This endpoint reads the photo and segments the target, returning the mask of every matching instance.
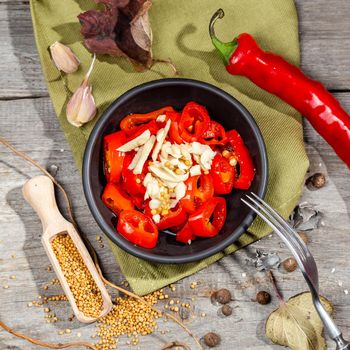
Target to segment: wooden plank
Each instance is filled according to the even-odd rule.
[[[0,318],[18,330],[49,341],[77,340],[77,334],[82,333],[81,339],[89,340],[95,326],[84,326],[76,321],[70,322],[66,319],[71,311],[67,303],[49,306],[60,317],[56,324],[45,324],[43,308],[30,308],[26,305],[40,295],[60,293],[58,286],[50,286],[47,291],[42,288],[55,276],[46,270],[48,261],[40,242],[41,226],[39,220],[27,203],[22,199],[21,187],[26,179],[39,174],[37,170],[18,159],[1,146],[0,151],[0,178],[5,180],[0,181],[0,224],[2,233],[0,237],[0,287]],[[278,304],[275,297],[270,305],[262,306],[250,301],[259,290],[265,289],[274,294],[263,273],[258,273],[245,262],[255,254],[256,249],[277,252],[283,259],[289,256],[287,249],[276,236],[272,236],[254,244],[196,274],[178,283],[176,292],[166,291],[173,298],[177,298],[195,305],[194,316],[187,324],[199,338],[209,331],[216,331],[222,336],[223,342],[219,349],[225,350],[234,348],[258,350],[281,348],[270,343],[264,336],[264,323],[268,315]],[[349,216],[350,196],[350,183],[347,170],[318,135],[307,124],[306,131],[307,148],[310,156],[312,172],[320,170],[327,173],[327,187],[317,191],[305,190],[303,200],[316,204],[324,214],[324,226],[309,234],[312,241],[310,247],[318,264],[320,279],[321,293],[332,300],[336,308],[336,319],[346,336],[350,339],[350,295],[345,295],[344,290],[350,290],[350,265],[349,252],[342,248],[348,246],[350,221]],[[47,167],[53,164],[58,167],[57,179],[65,186],[72,201],[79,224],[98,252],[107,276],[119,284],[123,278],[108,247],[101,248],[94,238],[100,231],[90,214],[83,196],[80,175],[76,169],[70,151],[54,115],[49,98],[0,101],[0,113],[3,117],[0,121],[1,134],[19,148]],[[158,332],[151,336],[141,338],[140,349],[156,349],[169,339],[184,339],[194,346],[175,324],[161,321]],[[217,317],[218,308],[212,305],[208,297],[211,290],[224,287],[230,289],[235,297],[231,306],[235,307],[233,316],[225,319]],[[299,271],[289,274],[276,271],[278,282],[286,298],[308,289]],[[0,349],[38,349],[0,331]],[[346,107],[350,108],[350,93],[337,95]],[[68,328],[74,329],[71,335],[60,336],[57,331]],[[121,337],[120,350],[131,349],[126,344],[127,338]],[[200,282],[200,286],[194,290],[189,287],[192,281]],[[17,279],[11,280],[10,275],[15,275]],[[2,289],[7,283],[10,289]],[[165,335],[159,331],[169,330]]]
[[[326,84],[329,89],[338,90],[350,90],[349,56],[350,34],[350,2],[346,0],[339,0],[332,2],[325,0],[314,1],[296,0],[300,23],[300,31],[302,59],[302,66],[306,73]]]
[[[350,39],[350,2],[346,0],[337,0],[336,4],[325,0],[319,0],[316,5],[313,1],[296,0],[300,19],[301,44],[303,69],[314,78],[320,80],[326,84],[328,88],[338,90],[350,89],[349,53]],[[47,96],[47,89],[42,74],[34,41],[28,3],[19,1],[0,2],[0,30],[4,39],[0,56],[0,80],[0,98],[6,98],[36,96]]]

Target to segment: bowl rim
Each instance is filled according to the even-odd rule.
[[[138,85],[127,91],[113,101],[108,108],[104,111],[91,132],[84,153],[82,171],[82,181],[84,194],[90,211],[93,217],[101,229],[111,241],[125,251],[137,257],[154,263],[171,264],[180,264],[198,261],[211,256],[222,251],[237,240],[246,230],[257,216],[251,209],[248,213],[240,225],[225,239],[214,246],[199,252],[180,256],[155,255],[142,250],[139,250],[137,246],[131,244],[124,238],[115,234],[114,230],[109,227],[99,211],[92,195],[92,185],[90,180],[89,171],[91,167],[91,156],[94,144],[97,142],[97,135],[101,127],[110,117],[118,105],[122,104],[131,97],[143,91],[153,88],[175,85],[192,86],[205,89],[219,95],[223,98],[234,104],[240,112],[244,115],[256,138],[262,163],[261,180],[260,186],[257,195],[263,198],[266,194],[268,179],[268,162],[266,146],[259,128],[253,117],[247,109],[234,97],[216,86],[198,80],[181,78],[169,78],[165,79],[155,80]]]

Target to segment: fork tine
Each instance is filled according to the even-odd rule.
[[[248,195],[246,195],[246,199],[247,198],[261,211],[274,223],[277,228],[279,228],[280,232],[276,232],[281,234],[282,234],[288,242],[292,245],[293,245],[294,249],[299,252],[300,256],[300,258],[304,260],[306,259],[306,255],[304,251],[298,244],[291,236],[286,228],[286,226],[283,218],[283,222],[278,218],[277,218],[271,213],[269,211],[264,205],[259,203]]]
[[[255,199],[267,208],[272,215],[279,221],[292,236],[301,246],[305,252],[305,255],[310,255],[310,254],[305,243],[296,232],[293,228],[288,225],[288,224],[281,215],[266,202],[261,198],[254,193],[252,191],[251,193],[255,198]]]
[[[344,340],[340,331],[325,308],[323,307],[318,294],[318,276],[317,267],[314,259],[306,245],[298,236],[294,229],[290,227],[280,215],[266,203],[256,195],[252,193],[256,200],[247,195],[243,198],[240,199],[259,216],[271,226],[287,245],[296,259],[297,262],[305,279],[309,286],[311,292],[314,305],[331,338],[337,343],[337,349],[350,349],[350,343]]]
[[[312,255],[304,242],[297,233],[283,218],[280,214],[267,203],[253,192],[250,193],[266,208],[269,209],[270,214],[274,216],[286,230],[289,238],[293,240],[295,244],[303,251],[304,259],[306,260],[305,265],[305,270],[310,272],[310,277],[313,281],[316,287],[318,287],[318,279],[317,266],[315,261]],[[316,271],[317,274],[312,273],[311,271]]]
[[[316,262],[305,244],[296,233],[275,210],[256,195],[252,193],[257,200],[253,199],[248,195],[244,196],[251,201],[253,205],[242,198],[240,199],[247,205],[271,226],[287,245],[292,252],[302,270],[303,274],[307,274],[310,281],[318,291],[318,275]],[[259,209],[254,208],[254,204]],[[262,214],[259,210],[263,212],[265,214],[261,215]]]
[[[300,256],[299,254],[301,254],[300,250],[296,248],[294,244],[288,239],[288,235],[284,232],[284,228],[279,225],[276,221],[268,217],[266,213],[261,212],[260,210],[256,209],[256,207],[243,198],[241,198],[241,201],[247,205],[250,208],[267,223],[268,223],[273,230],[279,235],[291,251],[293,255],[297,261],[299,265],[304,266],[303,260]],[[248,199],[252,200],[252,198],[246,195]],[[253,203],[256,205],[254,202]]]

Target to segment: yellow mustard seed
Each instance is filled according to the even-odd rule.
[[[108,350],[115,347],[117,343],[117,337],[124,335],[127,335],[131,340],[128,345],[132,344],[135,345],[139,342],[138,336],[150,334],[154,332],[156,324],[155,320],[159,317],[159,313],[151,309],[151,307],[141,302],[130,297],[126,296],[127,297],[118,297],[115,299],[113,307],[110,313],[98,320],[96,325],[97,329],[97,335],[100,337],[100,341],[95,345],[98,350]],[[150,305],[155,305],[164,295],[162,291],[157,291],[142,298]]]
[[[86,265],[77,248],[69,235],[65,234],[60,234],[55,237],[52,242],[52,247],[75,300],[78,309],[87,316],[97,318],[101,313],[103,306],[103,300],[101,292]],[[58,280],[54,279],[52,282],[56,284]],[[62,300],[59,297],[58,300]]]
[[[230,156],[229,163],[231,166],[236,166],[237,165],[237,161],[236,157],[232,156],[231,158]]]

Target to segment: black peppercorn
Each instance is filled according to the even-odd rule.
[[[307,185],[310,185],[317,189],[324,187],[324,186],[326,182],[325,176],[321,173],[315,173],[315,174],[308,178],[306,182]]]
[[[292,258],[286,258],[288,259],[284,260],[282,264],[284,268],[287,272],[291,272],[295,271],[298,265],[295,259],[291,257]]]
[[[221,304],[226,304],[230,302],[232,297],[231,292],[228,290],[223,288],[219,290],[214,293],[214,297],[217,302]]]
[[[259,291],[256,296],[256,301],[260,304],[264,305],[269,304],[271,300],[271,296],[268,292],[264,291]]]
[[[219,335],[213,332],[208,332],[204,337],[204,342],[207,346],[211,348],[215,347],[220,344],[221,339]]]
[[[232,313],[232,307],[230,305],[226,304],[220,309],[222,310],[222,314],[226,316],[230,316]]]

